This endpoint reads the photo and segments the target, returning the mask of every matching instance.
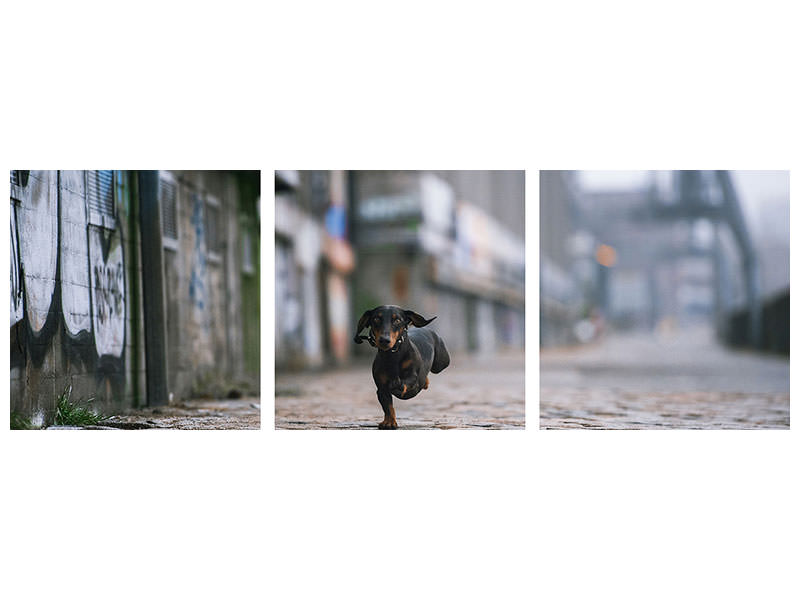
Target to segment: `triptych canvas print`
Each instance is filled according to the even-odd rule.
[[[541,429],[780,429],[789,427],[789,290],[788,171],[342,171],[192,171],[15,171],[10,171],[11,427],[21,429],[259,429],[263,406],[271,407],[276,429],[522,429],[538,408]],[[525,395],[526,331],[538,322],[538,347],[527,348],[529,359],[538,358],[540,388],[532,398]],[[274,339],[260,340],[264,280],[274,281]],[[526,297],[526,279],[533,277],[525,242],[539,250],[536,298]],[[262,402],[261,368],[275,369],[274,401]],[[261,275],[261,234],[274,253],[274,271]],[[274,346],[275,365],[261,365],[262,342]],[[539,213],[539,234],[524,229],[527,211]],[[274,232],[261,229],[263,209],[274,213]],[[526,194],[526,177],[538,177],[538,199]]]

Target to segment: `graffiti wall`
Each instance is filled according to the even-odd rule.
[[[257,281],[255,274],[244,274],[242,244],[243,229],[240,221],[243,207],[254,207],[258,192],[258,178],[253,185],[255,191],[243,187],[240,178],[230,172],[171,171],[161,173],[163,194],[172,193],[171,182],[174,182],[176,213],[167,220],[176,224],[164,238],[164,275],[168,284],[165,289],[168,366],[168,384],[175,397],[185,397],[195,394],[213,393],[213,381],[234,384],[253,374],[253,389],[257,386],[258,368],[247,374],[244,352],[246,335],[258,336],[258,321],[248,321],[246,329],[244,322],[261,309],[258,300],[249,305],[244,301],[243,280],[248,277]],[[253,362],[259,365],[259,348],[256,343]],[[250,272],[257,267],[249,265]]]
[[[59,238],[59,250],[61,258],[61,284],[62,312],[67,333],[76,338],[83,332],[91,332],[90,289],[89,274],[90,270],[87,266],[89,260],[88,241],[88,221],[85,192],[85,179],[83,171],[62,171],[60,175],[61,207],[61,234]]]
[[[98,357],[106,356],[120,358],[124,350],[125,334],[125,278],[122,242],[119,230],[107,231],[91,227],[89,233],[89,266],[92,318],[95,346]]]
[[[219,185],[218,177],[211,177],[201,172],[182,172],[172,172],[177,182],[177,231],[178,245],[173,251],[165,245],[165,277],[177,283],[166,288],[168,322],[167,327],[167,348],[171,359],[168,376],[170,387],[178,395],[192,394],[199,391],[197,381],[210,377],[208,373],[218,373],[228,368],[228,346],[225,339],[220,340],[214,336],[214,324],[219,324],[224,334],[226,325],[232,325],[223,314],[228,302],[237,305],[235,296],[226,300],[226,295],[221,288],[221,264],[216,258],[211,258],[207,235],[208,219],[209,186]]]
[[[15,385],[15,368],[17,377],[14,401],[28,412],[33,408],[48,410],[63,386],[79,381],[86,395],[108,401],[124,396],[125,378],[126,286],[123,238],[118,209],[124,174],[108,171],[12,171],[11,176],[11,299],[10,308],[11,330],[12,391]]]
[[[27,416],[42,414],[45,422],[52,416],[59,395],[70,385],[76,400],[92,398],[107,413],[147,405],[147,343],[143,328],[149,318],[164,319],[159,327],[165,337],[152,343],[164,343],[168,397],[175,402],[205,394],[226,394],[232,389],[259,389],[258,264],[258,216],[256,208],[260,180],[256,172],[197,171],[159,171],[158,204],[163,253],[161,265],[143,261],[139,222],[140,206],[136,171],[11,171],[10,270],[11,410]],[[142,301],[144,284],[152,278],[163,278],[164,311],[149,310]]]
[[[36,336],[41,334],[47,321],[56,284],[56,272],[58,252],[58,217],[57,172],[51,171],[31,171],[25,185],[20,184],[20,204],[18,212],[18,228],[24,234],[19,236],[21,272],[23,276],[25,312],[31,333]]]

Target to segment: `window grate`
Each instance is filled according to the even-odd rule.
[[[107,216],[113,219],[115,215],[114,206],[113,181],[113,170],[89,170],[87,173],[87,193],[89,209],[103,216]]]
[[[10,173],[10,181],[11,185],[20,185],[20,181],[19,172],[18,170],[11,170]]]
[[[164,179],[159,180],[159,191],[161,211],[162,231],[163,237],[173,240],[178,240],[177,211],[177,192],[175,183]]]

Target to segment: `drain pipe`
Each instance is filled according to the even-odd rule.
[[[163,248],[158,197],[159,176],[158,171],[138,171],[139,209],[141,241],[142,276],[145,346],[146,394],[148,406],[163,406],[168,404],[165,301],[164,295]]]

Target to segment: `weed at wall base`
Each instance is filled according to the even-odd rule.
[[[28,430],[39,429],[42,427],[37,427],[33,424],[32,420],[13,410],[10,415],[10,430]]]
[[[65,426],[78,426],[95,425],[107,418],[100,413],[91,409],[88,405],[93,399],[90,399],[84,402],[79,401],[75,402],[71,401],[72,386],[70,385],[59,395],[54,418],[54,425]]]

